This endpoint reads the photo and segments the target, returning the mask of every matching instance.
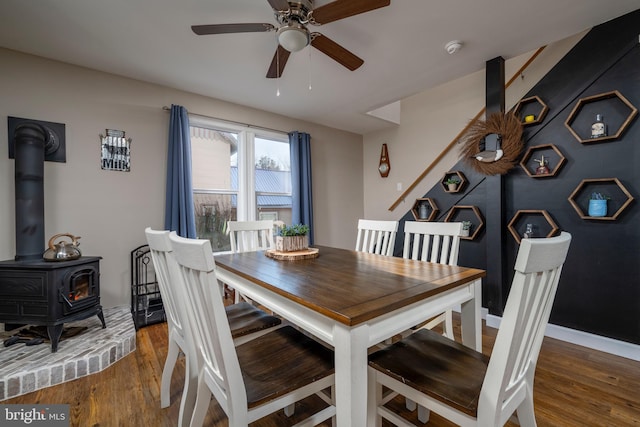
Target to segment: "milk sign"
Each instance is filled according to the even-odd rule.
[[[105,170],[123,171],[130,172],[130,154],[131,138],[127,139],[126,140],[124,131],[106,129],[106,136],[100,135],[101,141],[101,168]]]

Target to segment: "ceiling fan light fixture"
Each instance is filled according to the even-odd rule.
[[[296,52],[301,50],[309,44],[310,40],[310,36],[308,30],[302,25],[295,23],[290,23],[278,29],[277,36],[279,45],[290,52]]]

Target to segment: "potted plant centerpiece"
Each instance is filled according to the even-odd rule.
[[[457,177],[453,176],[448,178],[445,182],[447,186],[449,191],[456,191],[457,188],[460,183],[460,179]]]
[[[298,224],[296,225],[284,225],[278,229],[278,233],[276,237],[276,250],[282,252],[288,252],[299,251],[307,249],[309,245],[309,241],[308,237],[309,227],[303,224]]]
[[[607,202],[609,199],[609,197],[598,192],[592,192],[589,202],[588,211],[589,216],[594,217],[603,217],[607,215]]]

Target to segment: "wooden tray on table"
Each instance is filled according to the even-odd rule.
[[[319,248],[308,248],[303,250],[297,251],[291,251],[287,252],[279,251],[272,249],[265,251],[266,256],[277,260],[292,261],[315,258],[319,256]]]

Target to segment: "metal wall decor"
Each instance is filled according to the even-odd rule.
[[[126,139],[124,131],[110,129],[106,129],[106,135],[104,136],[100,133],[101,147],[101,168],[106,170],[130,172],[130,158],[131,138]]]

